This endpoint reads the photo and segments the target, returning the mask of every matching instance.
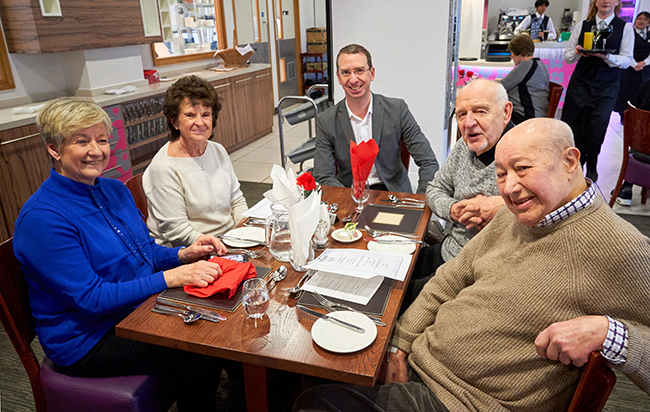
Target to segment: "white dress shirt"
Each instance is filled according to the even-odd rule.
[[[532,20],[529,14],[515,29],[515,34],[518,35],[524,30],[530,27]],[[553,20],[549,17],[547,26],[546,30],[548,31],[548,40],[553,40],[557,38],[557,35],[554,26]],[[543,17],[545,15],[540,15],[537,11],[535,14],[537,18]]]
[[[346,107],[349,116],[352,129],[355,139],[357,145],[362,142],[367,141],[373,138],[372,131],[372,118],[373,98],[371,93],[371,99],[368,111],[363,119],[362,119],[354,114],[349,107],[346,99]],[[373,164],[371,171],[368,178],[368,185],[383,183],[377,172],[375,165]]]
[[[612,68],[616,68],[625,69],[636,64],[633,58],[634,35],[632,26],[626,22],[618,54],[608,54],[608,57],[604,60],[607,65]],[[568,42],[564,52],[564,61],[569,64],[577,62],[581,56],[575,52],[575,48],[579,43],[579,39],[582,29],[583,22],[581,21],[575,27]],[[609,25],[615,16],[613,12],[609,17],[603,20],[596,14],[596,26],[602,21]]]

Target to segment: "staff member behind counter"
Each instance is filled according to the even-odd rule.
[[[550,4],[548,0],[536,0],[535,5],[537,12],[526,17],[515,29],[515,34],[517,35],[530,27],[530,36],[533,40],[540,39],[539,32],[548,31],[548,35],[547,40],[553,40],[557,38],[557,36],[552,19],[544,14]]]

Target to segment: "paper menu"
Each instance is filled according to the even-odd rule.
[[[317,292],[324,296],[340,299],[364,305],[367,305],[381,285],[383,281],[383,277],[377,276],[367,279],[332,273],[319,271],[302,286],[302,289],[311,292]]]
[[[401,281],[405,280],[413,255],[386,254],[364,250],[350,249],[327,249],[316,259],[306,265],[307,268],[360,278],[367,279],[377,276],[390,278]]]

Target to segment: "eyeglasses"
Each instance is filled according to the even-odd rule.
[[[348,78],[350,77],[352,73],[354,73],[356,77],[360,77],[370,70],[370,68],[356,68],[352,70],[339,70],[339,76],[343,78]]]

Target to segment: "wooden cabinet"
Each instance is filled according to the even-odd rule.
[[[13,235],[15,221],[23,205],[49,175],[51,164],[49,155],[36,125],[29,125],[0,132],[0,205],[2,221],[0,223],[0,241],[4,241]]]
[[[232,78],[233,96],[234,103],[233,107],[235,111],[234,124],[236,136],[236,145],[227,148],[230,153],[272,132],[272,116],[274,111],[273,102],[270,69],[266,69],[258,72],[249,73]]]
[[[221,144],[227,149],[236,145],[237,139],[234,123],[235,114],[233,88],[232,84],[233,84],[232,78],[212,82],[213,85],[218,95],[222,105],[214,132],[213,140]]]
[[[38,53],[61,52],[162,42],[162,36],[145,37],[140,0],[60,0],[61,16],[42,16],[38,0],[0,0],[0,12],[8,49],[10,53]]]

